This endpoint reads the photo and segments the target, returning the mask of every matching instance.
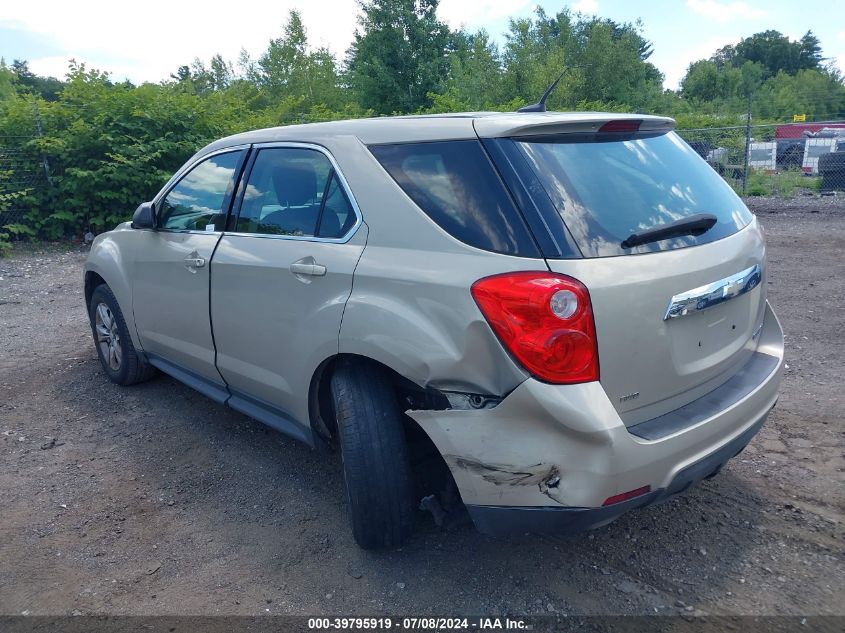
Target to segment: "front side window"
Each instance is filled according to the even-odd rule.
[[[189,171],[169,192],[161,202],[158,215],[158,227],[167,230],[176,230],[223,231],[227,210],[224,206],[227,202],[230,189],[233,185],[235,173],[241,157],[241,151],[215,155],[201,162]]]
[[[267,148],[259,151],[252,168],[243,195],[243,199],[235,231],[245,233],[306,237],[340,238],[355,223],[355,215],[328,158],[320,151],[298,148]]]

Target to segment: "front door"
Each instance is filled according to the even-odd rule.
[[[157,229],[142,232],[134,266],[133,311],[140,341],[151,362],[218,400],[225,398],[225,388],[214,363],[214,349],[209,318],[209,272],[211,258],[223,231],[237,171],[243,154],[242,150],[217,154],[200,162],[192,168],[165,193],[156,204]]]

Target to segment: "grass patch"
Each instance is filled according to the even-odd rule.
[[[808,191],[812,193],[818,193],[820,189],[821,177],[808,175],[799,170],[793,170],[771,173],[760,170],[750,170],[745,196],[772,196],[784,198],[791,198],[803,191]],[[735,186],[740,194],[742,184],[739,180]]]

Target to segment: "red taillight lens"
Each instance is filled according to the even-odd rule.
[[[615,120],[604,123],[598,130],[599,133],[633,133],[638,131],[642,121],[634,119],[635,120]]]
[[[589,293],[584,285],[571,277],[545,272],[515,272],[484,278],[473,284],[471,292],[481,311],[506,348],[529,372],[542,381],[559,384],[571,384],[598,380],[599,370],[595,328]]]

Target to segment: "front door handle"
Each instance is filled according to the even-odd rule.
[[[196,253],[193,253],[187,257],[183,260],[187,268],[193,272],[195,269],[200,268],[205,266],[206,262],[205,258],[201,257]]]
[[[290,265],[291,272],[297,275],[320,276],[325,276],[327,271],[325,266],[314,263],[304,263],[296,262]]]

